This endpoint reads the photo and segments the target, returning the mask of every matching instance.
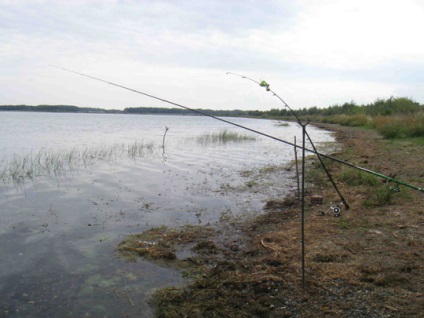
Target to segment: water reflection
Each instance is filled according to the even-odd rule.
[[[282,169],[269,169],[270,173],[264,174],[257,173],[260,169],[283,165],[292,158],[292,149],[261,138],[251,141],[222,144],[218,143],[199,144],[194,137],[208,131],[221,131],[223,127],[202,119],[200,124],[192,125],[199,119],[173,118],[166,124],[170,128],[166,138],[165,159],[161,152],[163,137],[164,118],[141,125],[142,116],[96,116],[100,127],[87,126],[82,137],[87,147],[99,147],[98,135],[103,135],[102,126],[115,131],[103,145],[109,146],[118,143],[129,143],[119,138],[133,138],[140,133],[139,126],[149,127],[146,137],[156,151],[150,156],[124,157],[94,160],[53,177],[40,175],[23,183],[17,188],[12,184],[3,184],[0,194],[0,260],[0,316],[21,317],[78,317],[82,316],[101,317],[149,317],[152,313],[145,300],[153,288],[180,284],[184,281],[176,270],[159,267],[147,262],[127,263],[116,256],[115,246],[126,236],[157,226],[180,226],[186,224],[214,224],[225,221],[232,217],[248,217],[260,212],[266,198],[282,196],[293,187],[293,174]],[[276,127],[272,121],[246,121],[251,124],[256,123],[259,128],[272,134],[291,135],[296,133],[295,127]],[[309,132],[318,141],[332,140],[327,133],[317,130]],[[75,116],[74,128],[81,124],[79,120],[89,123],[90,117]],[[68,150],[76,146],[72,137],[67,136]],[[36,134],[45,136],[48,132],[43,128]],[[59,122],[65,118],[61,116],[54,117]],[[56,139],[50,131],[49,140]],[[119,130],[125,126],[129,130]]]

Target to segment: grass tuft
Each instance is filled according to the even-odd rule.
[[[372,186],[376,186],[379,182],[378,178],[375,176],[371,174],[358,170],[350,168],[344,167],[342,167],[339,176],[339,181],[340,181],[352,186],[366,186],[364,185]]]
[[[210,133],[204,134],[196,138],[196,141],[200,144],[204,145],[213,144],[225,144],[231,142],[235,142],[252,141],[256,140],[256,138],[251,136],[234,132],[233,132],[226,130],[222,130],[222,131],[215,133]]]
[[[97,160],[115,160],[121,158],[129,158],[133,159],[153,154],[153,144],[149,143],[147,144],[136,141],[129,144],[116,144],[108,146],[104,145],[90,148],[74,148],[68,151],[56,152],[50,149],[41,149],[37,154],[17,155],[12,156],[9,160],[3,159],[0,163],[0,180],[5,184],[11,183],[20,184],[26,180],[31,180],[38,176],[48,176],[56,178],[62,174],[73,171],[81,166],[85,166],[91,162]]]
[[[388,205],[393,203],[393,197],[395,193],[394,190],[388,185],[386,184],[381,186],[373,188],[373,190],[369,192],[369,196],[362,204],[366,207],[378,207]]]

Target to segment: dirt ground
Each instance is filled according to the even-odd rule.
[[[152,296],[151,303],[157,310],[157,317],[424,317],[424,193],[404,186],[400,187],[343,165],[325,160],[329,170],[350,208],[342,207],[340,217],[335,217],[330,206],[334,206],[341,201],[317,160],[310,157],[306,169],[307,189],[305,223],[305,272],[302,280],[301,235],[301,206],[297,198],[271,199],[265,204],[263,213],[254,219],[241,221],[230,220],[216,227],[187,227],[176,229],[162,228],[154,229],[126,239],[119,248],[123,255],[134,259],[141,256],[159,263],[180,268],[191,281],[187,286],[159,290]],[[382,139],[375,131],[320,124],[324,128],[335,132],[337,140],[343,147],[334,156],[360,166],[424,188],[424,147],[409,141],[391,141]],[[315,195],[323,196],[323,204],[312,204],[310,198]]]

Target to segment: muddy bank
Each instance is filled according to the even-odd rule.
[[[331,202],[340,202],[338,197],[318,163],[311,159],[307,167],[308,192],[305,231],[306,261],[306,279],[304,288],[301,283],[300,203],[295,199],[290,197],[284,199],[272,198],[265,204],[263,214],[246,222],[229,218],[215,227],[158,228],[128,238],[120,244],[120,250],[125,257],[136,258],[141,257],[168,266],[178,267],[189,280],[185,287],[160,289],[150,298],[158,317],[410,317],[421,317],[423,308],[424,296],[423,260],[424,256],[423,234],[424,228],[423,193],[403,187],[400,192],[393,190],[397,186],[384,183],[379,179],[332,162],[326,162],[340,190],[350,205],[350,210],[342,210],[340,217],[334,217],[330,209]],[[410,182],[423,187],[422,160],[424,149],[410,141],[386,141],[373,131],[325,125],[325,129],[333,130],[343,147],[335,156],[366,168]],[[323,204],[310,204],[310,196],[317,194],[323,196]]]

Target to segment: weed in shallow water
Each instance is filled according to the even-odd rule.
[[[136,141],[129,144],[102,145],[97,147],[78,149],[80,148],[74,148],[68,151],[56,152],[50,149],[42,148],[37,154],[19,155],[14,155],[8,160],[3,158],[0,162],[0,181],[6,184],[12,182],[18,185],[27,179],[32,179],[38,176],[48,176],[56,178],[65,173],[77,169],[82,165],[86,166],[90,161],[97,160],[114,160],[127,157],[133,159],[146,156],[153,153],[153,144],[147,144]]]
[[[253,141],[257,139],[256,138],[251,136],[234,132],[232,132],[227,130],[223,130],[217,133],[208,133],[197,137],[196,140],[199,144],[205,145],[212,144],[224,144],[230,142],[231,142]]]
[[[290,125],[289,123],[285,122],[279,122],[275,124],[275,126],[280,127],[289,127]]]
[[[257,181],[251,180],[247,182],[246,185],[247,187],[251,188],[257,185],[259,183],[255,182]]]

